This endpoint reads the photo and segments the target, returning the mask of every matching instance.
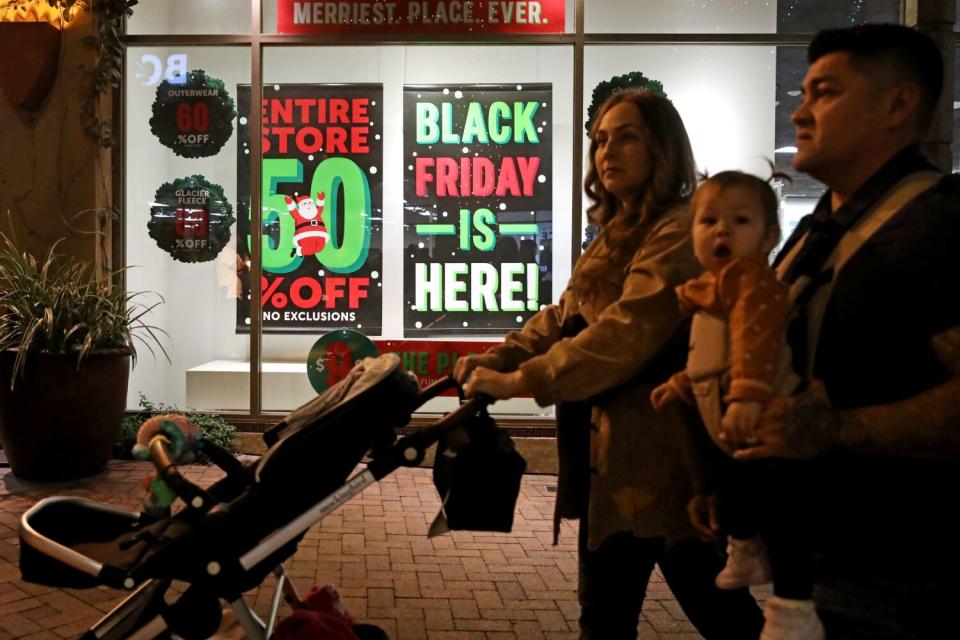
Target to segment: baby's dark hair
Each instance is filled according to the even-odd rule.
[[[751,191],[756,195],[761,207],[765,226],[767,230],[774,233],[779,241],[781,233],[778,213],[779,207],[779,201],[776,193],[771,183],[776,179],[780,179],[792,182],[792,178],[784,173],[772,171],[770,178],[766,180],[752,174],[737,170],[728,170],[712,175],[700,174],[701,181],[691,200],[691,206],[695,211],[698,198],[704,186],[711,185],[719,189],[724,189],[732,187],[742,187]]]

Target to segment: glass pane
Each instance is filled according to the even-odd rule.
[[[871,0],[867,2],[859,0],[778,0],[777,27],[778,33],[812,33],[822,29],[848,27],[868,22],[877,23],[900,23],[902,19],[902,0]]]
[[[955,48],[954,72],[953,107],[953,142],[952,146],[953,164],[953,172],[960,171],[960,144],[957,143],[957,136],[960,131],[960,84],[956,81],[958,69],[960,71],[960,48]],[[949,91],[949,87],[945,87],[944,91]]]
[[[127,52],[131,73],[126,84],[126,220],[125,237],[128,290],[148,290],[160,294],[165,301],[143,319],[169,335],[164,339],[171,362],[143,351],[130,380],[128,406],[135,409],[142,393],[148,400],[203,410],[242,411],[249,410],[249,338],[235,332],[235,303],[245,265],[238,264],[236,247],[237,140],[235,116],[237,85],[250,82],[250,50],[245,47],[130,47]]]
[[[795,148],[795,129],[790,119],[793,113],[800,106],[802,82],[807,68],[806,47],[779,47],[776,52],[777,62],[776,68],[775,147],[775,158],[777,170],[793,176],[793,182],[784,187],[784,194],[790,197],[818,198],[823,191],[822,185],[806,174],[795,173],[790,164]]]
[[[793,113],[799,106],[801,99],[801,89],[807,66],[805,47],[778,47],[776,53],[775,149],[774,154],[776,169],[791,176],[793,181],[780,184],[781,193],[783,197],[781,213],[781,239],[787,239],[801,217],[812,211],[817,201],[824,191],[824,186],[809,175],[795,171],[790,164],[795,150],[795,128],[790,119]]]
[[[860,0],[746,0],[739,2],[724,0],[704,0],[696,2],[685,0],[663,0],[659,2],[637,2],[633,0],[585,0],[585,32],[590,33],[786,33],[814,32],[820,29],[848,26],[865,22],[900,22],[902,0],[879,0],[868,2]]]
[[[709,46],[639,45],[635,46],[592,46],[585,50],[584,113],[589,116],[594,88],[623,74],[639,72],[652,81],[660,82],[682,117],[690,137],[698,170],[714,173],[728,169],[740,169],[764,177],[771,175],[770,162],[775,161],[778,169],[796,177],[794,183],[780,186],[783,199],[783,232],[787,236],[800,217],[811,210],[823,187],[805,176],[796,176],[789,163],[794,130],[788,119],[795,108],[806,67],[804,47],[737,46],[723,45]],[[588,167],[589,141],[584,137],[584,173]],[[584,222],[587,202],[585,198]]]
[[[344,99],[344,119],[361,126],[364,145],[312,150],[278,152],[279,132],[264,155],[265,164],[286,160],[292,173],[277,183],[275,193],[289,195],[295,202],[289,213],[274,196],[270,211],[265,200],[265,234],[273,233],[280,244],[284,234],[295,237],[292,229],[278,229],[286,216],[299,220],[302,192],[311,178],[307,206],[332,207],[331,192],[312,185],[329,185],[326,163],[346,159],[358,165],[368,183],[373,214],[366,262],[340,270],[346,290],[359,275],[370,278],[365,297],[358,302],[353,319],[327,319],[313,314],[325,311],[328,303],[338,312],[343,301],[309,300],[311,292],[322,286],[330,296],[329,252],[318,258],[309,254],[317,247],[302,246],[303,262],[281,250],[274,273],[268,273],[265,313],[277,312],[276,324],[287,325],[286,333],[268,331],[262,340],[264,366],[287,367],[291,372],[284,394],[269,392],[275,385],[264,376],[264,410],[287,410],[315,394],[306,366],[317,359],[311,351],[318,339],[334,329],[348,328],[367,335],[382,350],[402,351],[406,367],[425,376],[449,371],[454,357],[499,339],[503,334],[476,336],[469,326],[449,334],[450,340],[415,336],[404,327],[408,293],[416,288],[408,265],[409,229],[405,229],[405,200],[414,188],[413,168],[416,156],[404,144],[411,129],[410,114],[404,112],[405,87],[408,101],[415,86],[429,85],[452,103],[463,98],[488,108],[491,95],[523,95],[523,84],[546,85],[552,94],[551,106],[572,104],[572,47],[475,47],[300,47],[266,48],[264,61],[265,99],[278,98],[279,102],[269,102],[264,116],[275,126],[293,126],[289,136],[294,142],[306,123],[288,124],[284,100],[307,99],[312,106]],[[543,155],[550,164],[544,182],[532,177],[547,192],[552,211],[523,212],[525,224],[536,224],[541,235],[549,232],[548,245],[531,260],[551,265],[553,277],[539,299],[545,303],[556,298],[570,275],[569,262],[553,256],[569,256],[572,108],[552,108],[549,125],[539,118],[530,127],[552,126],[552,149]],[[349,243],[346,204],[321,216],[330,241],[339,249]],[[470,164],[472,157],[494,156],[493,145],[473,140],[468,154],[458,145],[449,145],[451,154]],[[500,412],[543,415],[532,399],[519,399],[494,405]],[[313,112],[329,145],[334,145],[328,115]],[[292,290],[269,289],[280,277],[299,283],[296,302]],[[426,412],[446,409],[455,402],[455,398],[440,398],[425,408]],[[339,199],[346,203],[351,197],[350,177],[337,185]],[[495,196],[477,203],[499,215],[502,211]],[[435,251],[441,245],[426,237],[422,251]],[[343,222],[336,241],[330,227],[333,219]],[[424,221],[443,222],[439,207],[433,217],[426,215]],[[316,275],[302,271],[305,264],[317,265]],[[366,263],[379,260],[376,278]],[[307,316],[284,316],[286,310],[307,312]],[[379,324],[358,318],[360,313],[369,313]],[[470,286],[469,276],[462,276],[460,284]],[[280,262],[296,264],[289,272]],[[460,213],[452,208],[451,224]],[[268,250],[276,250],[279,244],[267,244]],[[497,224],[516,221],[503,217]]]
[[[309,21],[316,25],[317,30],[329,33],[334,26],[341,33],[373,33],[368,29],[349,24],[355,20],[369,20],[375,25],[374,30],[387,40],[391,34],[403,34],[407,29],[405,23],[408,15],[418,23],[423,23],[423,6],[428,5],[427,11],[433,14],[432,24],[423,27],[423,32],[439,34],[464,31],[470,34],[475,29],[472,25],[480,22],[485,15],[489,19],[490,5],[498,4],[494,10],[495,20],[502,30],[504,23],[512,23],[514,32],[528,30],[524,25],[546,21],[538,31],[552,33],[573,32],[575,28],[575,0],[543,0],[537,3],[511,3],[511,7],[499,9],[500,4],[484,0],[469,2],[426,3],[414,0],[401,0],[387,4],[393,6],[392,13],[387,13],[385,9],[374,9],[375,3],[359,1],[350,4],[358,6],[345,11],[341,17],[340,11],[346,9],[348,3],[319,0],[304,2],[297,0],[263,0],[262,7],[263,34],[278,34],[278,15],[293,16],[295,8],[300,12],[310,11]],[[549,25],[549,15],[555,15],[562,8],[564,16],[563,23],[558,30]],[[532,13],[532,18],[528,5],[539,5]],[[437,15],[440,3],[444,5],[441,16]],[[519,13],[514,13],[514,6],[524,7]],[[470,5],[470,11],[466,13],[461,7]],[[369,9],[364,15],[362,5],[367,5]],[[528,32],[538,32],[535,27]]]
[[[127,23],[127,32],[132,35],[161,34],[249,34],[251,25],[251,5],[249,0],[205,0],[201,3],[194,0],[165,0],[161,2],[142,1],[137,4]]]

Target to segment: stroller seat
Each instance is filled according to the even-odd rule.
[[[270,448],[257,462],[244,466],[224,452],[211,456],[215,462],[227,461],[227,476],[206,490],[186,486],[187,506],[175,515],[159,519],[81,498],[53,497],[42,500],[25,513],[21,521],[20,567],[24,580],[59,587],[87,588],[100,585],[131,590],[148,580],[185,580],[193,584],[203,584],[205,590],[230,599],[259,584],[279,563],[294,552],[301,533],[248,568],[241,567],[236,559],[341,486],[366,452],[391,446],[396,437],[396,429],[406,424],[417,404],[420,389],[415,379],[401,371],[399,357],[389,354],[359,363],[346,378],[282,420],[263,436]],[[204,450],[210,453],[211,445],[204,443]]]
[[[228,452],[202,441],[203,450],[227,475],[205,490],[182,478],[159,443],[161,454],[153,456],[161,477],[187,505],[175,514],[136,513],[81,498],[53,497],[40,501],[21,517],[20,569],[24,580],[59,587],[87,588],[100,585],[136,591],[86,633],[84,639],[110,640],[167,637],[171,632],[188,640],[209,637],[220,623],[220,600],[228,601],[248,638],[269,638],[283,593],[293,604],[301,601],[283,571],[282,563],[295,553],[298,543],[312,524],[400,466],[417,466],[427,449],[484,406],[478,401],[468,402],[432,426],[397,440],[396,429],[407,424],[416,408],[455,384],[451,379],[421,391],[415,378],[403,372],[397,355],[387,354],[359,362],[346,378],[289,415],[263,435],[269,449],[258,461],[243,465]],[[272,572],[278,580],[269,620],[264,624],[245,604],[241,594],[259,585]],[[173,580],[186,581],[190,587],[170,604],[164,596]],[[366,469],[349,477],[366,453],[371,457]]]
[[[132,576],[133,570],[151,549],[148,540],[157,541],[175,534],[177,522],[173,518],[152,523],[140,513],[128,511],[82,498],[58,497],[44,498],[24,514],[21,525],[21,541],[20,566],[24,580],[57,587],[90,588],[101,584],[115,588],[133,588],[137,582]],[[37,543],[42,537],[54,544]]]

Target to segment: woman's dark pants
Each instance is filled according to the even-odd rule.
[[[747,589],[721,590],[714,585],[715,576],[723,568],[724,560],[715,545],[696,539],[685,539],[667,548],[663,538],[639,538],[628,532],[616,534],[606,539],[596,551],[587,550],[587,522],[581,521],[579,541],[579,583],[578,594],[581,607],[580,626],[582,640],[634,640],[637,636],[638,621],[649,580],[655,565],[659,564],[664,578],[689,620],[705,639],[751,640],[758,637],[763,625],[762,612]]]

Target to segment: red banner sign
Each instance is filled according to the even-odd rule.
[[[391,1],[361,0],[339,1],[317,0],[278,0],[278,32],[284,34],[346,33],[357,34],[510,33],[563,33],[565,28],[565,0],[399,0]]]
[[[401,359],[403,369],[414,374],[419,380],[421,387],[425,387],[452,373],[457,360],[464,356],[483,353],[488,349],[502,343],[498,342],[465,342],[412,340],[406,341],[384,340],[375,340],[374,343],[380,353],[397,353]],[[456,395],[456,391],[450,390],[443,395]]]

